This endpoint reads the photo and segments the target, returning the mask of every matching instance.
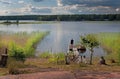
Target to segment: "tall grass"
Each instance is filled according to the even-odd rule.
[[[19,68],[24,68],[25,66],[25,64],[23,62],[19,61],[16,60],[16,59],[9,57],[7,65],[8,73],[11,74],[20,74],[21,72],[20,73]]]
[[[0,42],[1,46],[3,46],[7,47],[9,51],[9,55],[11,56],[12,55],[14,50],[22,52],[26,55],[24,56],[30,57],[28,56],[33,56],[34,54],[35,49],[38,42],[42,40],[49,32],[36,32],[28,33],[24,32],[21,32],[17,33],[9,33],[11,34],[6,33],[3,35],[4,34],[0,35],[1,40],[0,38]]]
[[[55,53],[47,52],[43,52],[45,53],[41,53],[39,56],[39,57],[45,59],[43,58],[48,59],[49,63],[54,63],[61,64],[65,63],[65,53],[61,52],[62,53]]]
[[[119,61],[120,63],[120,32],[118,33],[103,33],[97,34],[97,37],[100,42],[102,47],[106,50],[108,54],[108,58],[112,58],[111,59],[113,58]]]
[[[25,51],[27,56],[30,56],[34,54],[35,53],[33,53],[36,47],[37,43],[43,39],[45,35],[46,36],[48,33],[49,32],[45,33],[32,33],[31,37],[27,40],[24,50]]]

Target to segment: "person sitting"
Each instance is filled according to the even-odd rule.
[[[83,56],[83,63],[87,64],[86,56]]]
[[[105,60],[103,56],[101,56],[99,63],[101,65],[107,65]]]
[[[116,63],[117,62],[113,59],[110,59],[111,64],[112,63]]]

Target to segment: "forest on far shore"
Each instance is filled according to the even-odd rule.
[[[77,14],[75,15],[16,15],[4,16],[0,16],[0,20],[31,20],[46,21],[120,21],[120,14]]]

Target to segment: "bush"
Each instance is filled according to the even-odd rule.
[[[18,61],[23,61],[24,62],[26,57],[22,49],[17,47],[17,45],[16,47],[14,43],[11,47],[10,56],[14,58]]]
[[[16,60],[21,61],[25,61],[25,56],[23,52],[21,51],[14,50],[12,58],[13,56]]]

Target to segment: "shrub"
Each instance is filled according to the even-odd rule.
[[[14,58],[18,61],[23,61],[24,62],[26,57],[25,56],[24,52],[23,52],[22,48],[19,48],[13,43],[11,46],[10,56]]]
[[[25,61],[25,53],[24,55],[23,51],[15,50],[13,50],[13,55],[12,58],[13,56],[16,60],[20,61],[18,60],[22,61]]]

